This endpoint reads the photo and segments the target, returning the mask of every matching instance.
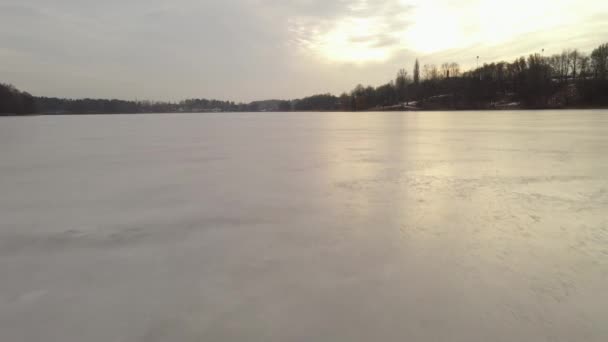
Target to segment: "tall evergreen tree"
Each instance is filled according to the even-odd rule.
[[[418,59],[416,59],[414,67],[413,76],[414,85],[415,84],[419,84],[420,78],[420,68]]]

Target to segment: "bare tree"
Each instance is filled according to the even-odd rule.
[[[603,80],[607,79],[608,73],[608,43],[601,45],[593,51],[591,55],[591,59],[592,67],[595,78]]]
[[[436,65],[432,64],[425,64],[423,67],[423,71],[424,79],[429,80],[435,80],[439,78],[439,70]]]
[[[461,74],[460,67],[458,63],[452,62],[454,63],[450,63],[449,68],[450,76],[453,77],[459,77]]]
[[[579,65],[579,53],[577,49],[573,49],[575,50],[570,51],[569,56],[570,68],[573,81],[574,80],[576,80],[578,67]]]
[[[568,50],[564,50],[560,56],[560,71],[561,81],[565,83],[570,73],[570,68],[571,64],[570,59],[570,53],[572,53]]]
[[[555,78],[561,79],[561,72],[560,55],[555,54],[545,59],[546,62],[549,66],[552,73],[552,77]]]
[[[448,63],[443,63],[441,66],[441,76],[447,79],[451,78],[450,77],[450,64]]]
[[[398,100],[401,101],[405,101],[406,97],[406,92],[408,81],[408,75],[406,70],[401,68],[398,72],[395,82],[395,86],[397,94]]]
[[[582,54],[579,58],[579,77],[583,79],[587,78],[589,76],[590,72],[590,58],[588,55]]]

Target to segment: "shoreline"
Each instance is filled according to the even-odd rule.
[[[519,111],[558,111],[581,110],[608,110],[608,107],[583,107],[549,108],[520,108],[482,108],[460,109],[443,109],[439,108],[427,109],[409,109],[405,110],[387,109],[374,109],[359,111],[342,111],[338,110],[314,111],[315,110],[307,111],[237,111],[215,112],[157,112],[135,113],[129,113],[125,112],[121,113],[99,112],[93,113],[45,113],[23,114],[0,114],[0,117],[22,117],[45,116],[76,116],[99,115],[145,115],[174,114],[255,114],[282,113],[286,114],[291,113],[378,113],[387,112],[400,113],[407,113],[411,112],[415,113],[422,112],[472,112],[485,111],[496,112]]]

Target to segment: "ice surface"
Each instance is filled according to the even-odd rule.
[[[313,113],[87,116],[0,118],[0,340],[9,342],[210,341],[608,341],[608,111],[546,111],[542,112]]]

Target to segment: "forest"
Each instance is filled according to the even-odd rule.
[[[5,114],[15,114],[19,115],[26,114],[30,114],[38,112],[38,107],[36,103],[36,99],[29,93],[20,91],[11,85],[0,83],[0,115]]]
[[[422,65],[416,59],[410,73],[404,69],[399,70],[394,80],[378,87],[358,85],[351,91],[337,96],[330,94],[320,94],[293,100],[271,100],[246,103],[201,99],[191,99],[175,102],[132,101],[97,99],[71,99],[36,97],[7,84],[0,84],[0,114],[22,115],[27,114],[85,114],[213,112],[300,111],[355,111],[509,109],[582,108],[599,108],[608,107],[608,42],[598,47],[588,54],[575,50],[565,50],[561,53],[549,56],[538,53],[518,58],[511,62],[494,62],[463,72],[458,63],[450,62],[439,65],[431,64]]]
[[[404,69],[399,70],[394,80],[378,87],[358,85],[351,92],[336,96],[329,94],[317,95],[291,102],[293,110],[331,110],[354,111],[379,110],[440,110],[493,109],[597,108],[608,106],[608,43],[595,48],[589,55],[575,50],[565,50],[559,54],[544,57],[541,53],[519,58],[511,62],[493,62],[463,73],[457,63],[445,63],[439,66],[431,64],[420,65],[419,60],[415,61],[411,74]]]

